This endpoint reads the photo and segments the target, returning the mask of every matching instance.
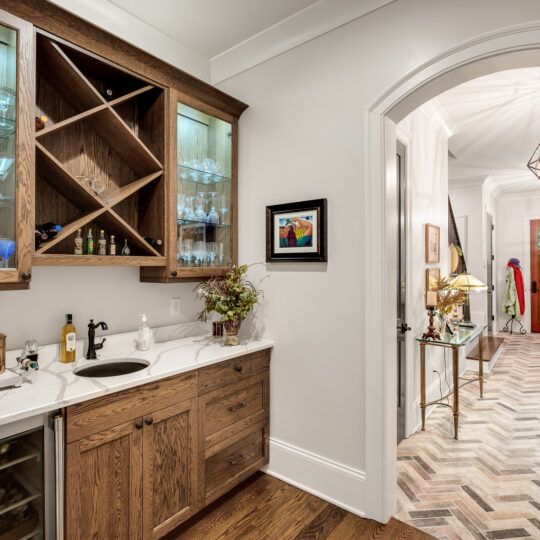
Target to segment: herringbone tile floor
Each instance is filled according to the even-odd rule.
[[[440,539],[477,539],[540,538],[540,334],[505,336],[504,348],[485,385],[484,399],[479,399],[477,383],[469,384],[460,390],[460,441],[453,440],[453,419],[450,409],[439,406],[426,421],[426,431],[416,433],[398,446],[398,511],[396,517]]]

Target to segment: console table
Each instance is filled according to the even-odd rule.
[[[448,332],[441,333],[440,339],[433,340],[420,337],[416,338],[420,345],[420,403],[422,419],[422,431],[425,431],[425,415],[426,407],[433,405],[442,405],[452,408],[454,419],[454,439],[458,440],[459,404],[459,389],[467,384],[478,381],[479,383],[480,397],[483,398],[483,339],[482,334],[486,327],[485,325],[477,325],[474,327],[458,327],[453,335]],[[449,392],[439,400],[426,402],[425,361],[425,350],[427,346],[435,346],[448,348],[452,348],[452,362],[453,390]],[[459,377],[459,348],[463,347],[471,342],[478,337],[479,357],[478,375],[475,377]],[[453,394],[453,406],[442,401]]]

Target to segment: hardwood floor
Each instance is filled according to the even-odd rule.
[[[258,473],[202,511],[165,538],[169,540],[212,540],[219,539],[242,540],[294,540],[323,540],[371,539],[384,540],[429,540],[433,537],[395,519],[384,525],[375,521],[361,518],[295,487],[263,473]]]
[[[438,407],[426,421],[426,431],[417,433],[401,442],[398,448],[398,510],[396,517],[433,535],[439,539],[480,540],[516,538],[540,538],[540,334],[504,336],[503,349],[484,386],[484,399],[479,399],[477,383],[462,387],[460,398],[460,440],[453,440],[453,418],[446,407]]]

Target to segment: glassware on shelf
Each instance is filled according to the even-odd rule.
[[[194,199],[196,199],[192,196],[190,196],[186,198],[184,216],[183,220],[184,219],[188,221],[195,221],[196,219],[194,209]]]
[[[207,219],[208,223],[214,224],[216,225],[220,223],[220,219],[218,214],[216,210],[216,197],[217,193],[215,192],[210,192],[210,199],[209,203],[210,209]]]
[[[0,268],[9,268],[8,263],[9,265],[9,260],[15,251],[15,247],[16,245],[15,241],[4,237],[0,237]]]
[[[195,220],[201,222],[207,222],[207,215],[205,210],[206,202],[205,198],[200,192],[195,200],[196,211],[195,209]]]
[[[221,221],[220,219],[221,224],[225,224],[227,223],[226,218],[226,214],[229,210],[229,203],[227,195],[223,194],[219,196],[219,210],[221,214]]]
[[[97,179],[93,179],[91,183],[91,187],[96,196],[101,197],[101,196],[105,197],[104,193],[106,188],[106,185],[104,181]]]
[[[194,253],[196,261],[196,266],[206,266],[207,252],[207,246],[205,241],[197,241],[195,244],[195,253]]]
[[[217,253],[219,261],[219,266],[221,267],[223,266],[224,254],[224,246],[223,242],[219,242],[218,244],[217,242]]]
[[[214,266],[215,264],[216,256],[217,254],[218,246],[216,242],[208,242],[206,247],[207,251],[207,254],[208,266]]]
[[[211,174],[216,172],[217,164],[215,161],[210,158],[205,158],[201,163],[203,172],[211,173]]]
[[[14,111],[10,110],[15,103],[16,95],[14,90],[3,85],[0,89],[0,138],[9,138],[15,131],[15,122],[14,118],[10,118],[10,112],[14,117]]]
[[[194,182],[198,182],[199,180],[200,175],[201,171],[201,162],[196,159],[192,159],[187,162],[183,164],[190,169],[190,175],[192,179]]]
[[[0,154],[0,180],[4,181],[10,172],[15,161],[13,154]]]
[[[183,217],[186,204],[186,197],[183,193],[179,193],[177,196],[177,211],[178,219],[180,219]]]
[[[191,266],[191,262],[193,258],[194,250],[194,244],[193,239],[184,239],[181,244],[180,255],[185,267]]]

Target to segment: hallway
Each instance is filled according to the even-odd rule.
[[[418,432],[398,446],[398,509],[396,517],[441,539],[471,539],[540,538],[540,334],[504,336],[505,340],[500,358],[487,378],[483,401],[478,397],[478,384],[467,385],[460,391],[460,441],[453,440],[453,420],[451,412],[445,407],[438,407],[426,421],[426,432]]]

